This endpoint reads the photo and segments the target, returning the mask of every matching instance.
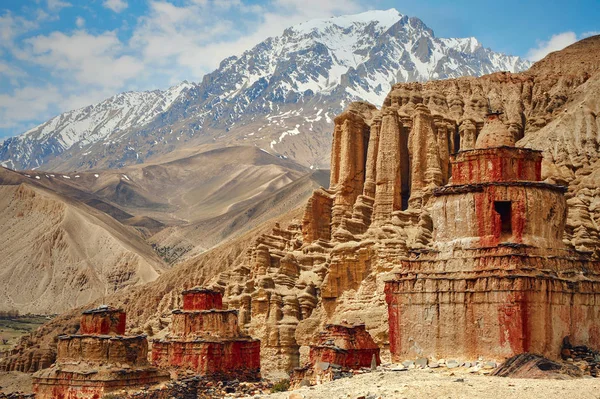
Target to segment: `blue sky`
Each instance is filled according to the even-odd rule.
[[[223,58],[240,53],[270,36],[278,35],[288,26],[311,19],[361,12],[366,10],[395,8],[403,14],[420,18],[440,37],[476,37],[485,47],[535,60],[554,50],[562,48],[586,36],[600,33],[600,1],[474,1],[306,0],[0,0],[0,140],[20,133],[62,112],[95,103],[122,91],[162,89],[184,80],[200,81],[204,74],[215,69]]]

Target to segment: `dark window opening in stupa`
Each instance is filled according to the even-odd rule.
[[[499,214],[501,223],[501,236],[504,237],[508,236],[512,236],[512,226],[511,219],[512,221],[511,208],[511,201],[494,201],[494,210]]]
[[[460,143],[460,134],[457,126],[456,131],[454,137],[454,146],[453,151],[450,152],[452,153],[457,153],[461,150]]]

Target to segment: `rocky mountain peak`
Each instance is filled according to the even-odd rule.
[[[13,169],[28,169],[42,166],[46,169],[65,170],[100,168],[116,168],[152,159],[179,149],[208,146],[249,145],[264,149],[279,156],[293,159],[308,167],[328,167],[333,117],[352,101],[365,101],[380,106],[394,83],[481,75],[499,71],[522,71],[529,67],[529,63],[517,57],[496,53],[484,47],[474,38],[438,38],[419,18],[403,15],[393,9],[307,21],[286,29],[281,36],[271,37],[240,55],[227,58],[221,62],[218,69],[206,75],[199,84],[184,82],[164,91],[122,93],[95,105],[64,113],[19,136],[6,140],[0,147],[0,164]]]

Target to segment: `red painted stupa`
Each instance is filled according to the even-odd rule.
[[[183,292],[183,309],[174,311],[170,334],[165,339],[153,341],[152,354],[152,362],[155,366],[172,368],[181,372],[190,371],[203,376],[218,379],[256,380],[260,378],[260,341],[242,334],[238,325],[238,310],[222,310],[222,296],[220,292],[202,288],[195,288]]]
[[[395,362],[417,357],[476,359],[480,356],[501,360],[523,352],[533,352],[554,359],[559,359],[563,338],[569,336],[571,342],[598,348],[600,343],[600,263],[589,258],[587,254],[566,247],[563,241],[567,212],[564,187],[541,181],[541,151],[515,147],[515,138],[500,119],[500,113],[490,113],[473,149],[464,150],[451,157],[452,177],[449,184],[434,191],[434,199],[430,210],[434,228],[434,240],[430,248],[416,250],[396,268],[394,277],[386,282],[385,289],[389,315],[390,351]]]
[[[102,398],[105,394],[125,389],[136,389],[168,380],[169,374],[150,366],[148,359],[148,343],[145,336],[125,336],[126,315],[122,310],[104,306],[83,312],[81,319],[79,334],[58,337],[57,362],[49,368],[41,370],[34,374],[33,385],[36,399],[89,399]]]
[[[348,369],[359,369],[362,367],[371,367],[374,358],[376,366],[381,363],[380,356],[380,349],[366,329],[364,324],[355,325],[337,324],[329,324],[325,326],[325,331],[319,332],[318,342],[314,345],[310,346],[310,364],[325,363],[335,364]]]

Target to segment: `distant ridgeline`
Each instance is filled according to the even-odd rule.
[[[420,19],[400,14],[396,9],[308,21],[286,29],[282,35],[269,38],[238,57],[229,57],[199,83],[182,82],[166,90],[121,93],[99,103],[64,113],[22,134],[0,143],[0,165],[17,170],[38,168],[64,171],[122,167],[147,161],[155,156],[204,144],[212,146],[251,145],[294,160],[307,167],[328,168],[333,116],[352,101],[361,100],[380,106],[393,83],[475,76],[501,71],[519,72],[530,67],[530,63],[517,57],[498,53],[482,46],[476,38],[438,38]]]

